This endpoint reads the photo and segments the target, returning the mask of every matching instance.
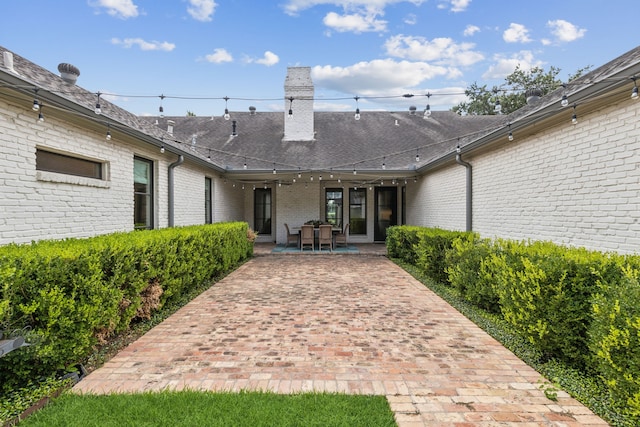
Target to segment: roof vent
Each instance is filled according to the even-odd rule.
[[[61,78],[66,82],[70,84],[75,84],[80,73],[79,69],[73,65],[68,63],[60,63],[58,66],[58,70],[61,74]]]
[[[542,96],[542,90],[537,88],[531,88],[533,89],[528,89],[525,93],[526,102],[528,105],[535,104]]]
[[[415,106],[411,106],[409,107],[410,115],[415,115],[416,113],[417,107]]]
[[[174,124],[175,124],[174,120],[167,120],[167,132],[172,135],[173,135],[174,128]]]
[[[16,70],[14,68],[13,53],[8,51],[4,51],[3,54],[3,60],[4,68],[5,68],[9,71],[15,74],[18,74]]]
[[[249,107],[250,115],[255,115],[256,113],[256,108],[255,106],[251,106]]]

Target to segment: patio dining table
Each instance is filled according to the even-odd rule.
[[[296,232],[297,232],[299,236],[298,243],[298,247],[300,247],[301,243],[301,236],[302,226],[293,226],[295,227],[291,227],[291,231]],[[335,235],[341,232],[342,232],[342,228],[338,227],[332,225],[332,236],[334,241],[335,239]],[[318,241],[319,226],[314,226],[314,246]],[[332,241],[332,246],[333,248],[334,244]]]

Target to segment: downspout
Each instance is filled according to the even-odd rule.
[[[460,146],[458,145],[456,149],[456,162],[461,165],[465,167],[467,172],[466,175],[466,231],[472,231],[472,167],[469,163],[462,160]]]
[[[178,160],[168,166],[168,226],[173,228],[174,224],[174,174],[173,172],[176,167],[180,165],[184,162],[184,156],[179,154]]]

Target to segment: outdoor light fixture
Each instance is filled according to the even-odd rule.
[[[160,100],[159,113],[160,117],[164,117],[164,111],[163,107],[162,102],[165,97],[164,95],[161,95],[159,96]]]
[[[420,156],[418,151],[416,152],[415,161],[416,163],[420,161]]]
[[[160,153],[164,153],[165,152],[165,148],[163,144],[160,148]]]
[[[100,104],[100,99],[101,93],[99,92],[97,92],[97,101],[95,106],[94,113],[98,115],[102,114],[102,112]]]
[[[382,169],[385,170],[386,168],[386,161],[385,163],[386,158],[383,158]]]
[[[106,140],[111,140],[110,125],[111,124],[107,123],[107,127]]]
[[[571,121],[573,125],[576,125],[578,123],[576,111],[576,106],[574,103],[573,108],[573,113]]]
[[[429,93],[426,94],[427,98],[427,104],[424,111],[423,117],[424,119],[428,119],[431,115],[431,109],[429,101],[431,94]],[[418,161],[417,159],[416,161]]]
[[[277,174],[277,172],[275,166],[275,162],[274,164],[272,174],[275,174],[273,175]]]
[[[360,111],[358,105],[359,96],[355,96],[354,98],[356,102],[356,108],[354,118],[356,121],[360,120],[361,116],[360,115]]]
[[[638,99],[638,87],[636,82],[636,78],[635,76],[630,78],[633,80],[634,84],[631,95],[631,99]]]
[[[353,171],[353,175],[356,175],[357,173],[356,168],[355,170],[355,166],[354,164]]]
[[[509,141],[513,141],[514,137],[512,132],[511,129],[511,125],[509,122],[508,127],[509,127],[508,138]]]
[[[568,97],[566,91],[566,84],[564,84],[562,85],[564,89],[561,101],[561,106],[563,107],[567,107],[569,104]]]
[[[39,110],[38,117],[37,121],[42,123],[42,122],[46,121],[45,120],[44,116],[42,112],[44,105],[42,104],[40,104]]]
[[[210,160],[211,162],[211,150],[209,149],[207,158],[209,162]]]
[[[288,112],[288,116],[291,117],[292,117],[293,113],[292,109],[292,105],[294,98],[292,97],[289,98],[290,103],[290,107]]]
[[[246,157],[243,165],[243,169],[247,170],[245,169],[247,169]]]
[[[224,114],[223,116],[225,120],[230,120],[230,116],[229,111],[227,107],[227,102],[228,104],[229,97],[225,96],[223,99],[225,100],[225,107]]]
[[[500,114],[502,110],[502,107],[499,100],[497,98],[495,104],[494,108],[494,112],[497,114]]]

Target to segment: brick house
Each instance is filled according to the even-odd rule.
[[[222,117],[137,117],[74,84],[74,66],[61,66],[60,76],[0,47],[0,176],[2,196],[0,200],[0,244],[50,238],[81,237],[126,230],[243,220],[260,232],[259,240],[281,242],[286,239],[284,223],[294,226],[315,219],[351,225],[350,242],[384,242],[386,227],[398,223],[455,229],[472,229],[487,237],[543,239],[604,250],[635,252],[639,246],[640,148],[638,119],[639,102],[630,96],[640,69],[640,49],[635,49],[508,116],[462,116],[446,111],[434,111],[427,120],[415,108],[401,112],[363,112],[357,121],[353,112],[318,112],[313,110],[314,90],[309,67],[290,67],[284,81],[283,112],[229,112],[229,121]],[[567,107],[559,104],[563,94],[571,100]],[[579,124],[570,123],[575,113]],[[40,111],[31,109],[36,100]],[[96,115],[96,102],[102,107]]]

